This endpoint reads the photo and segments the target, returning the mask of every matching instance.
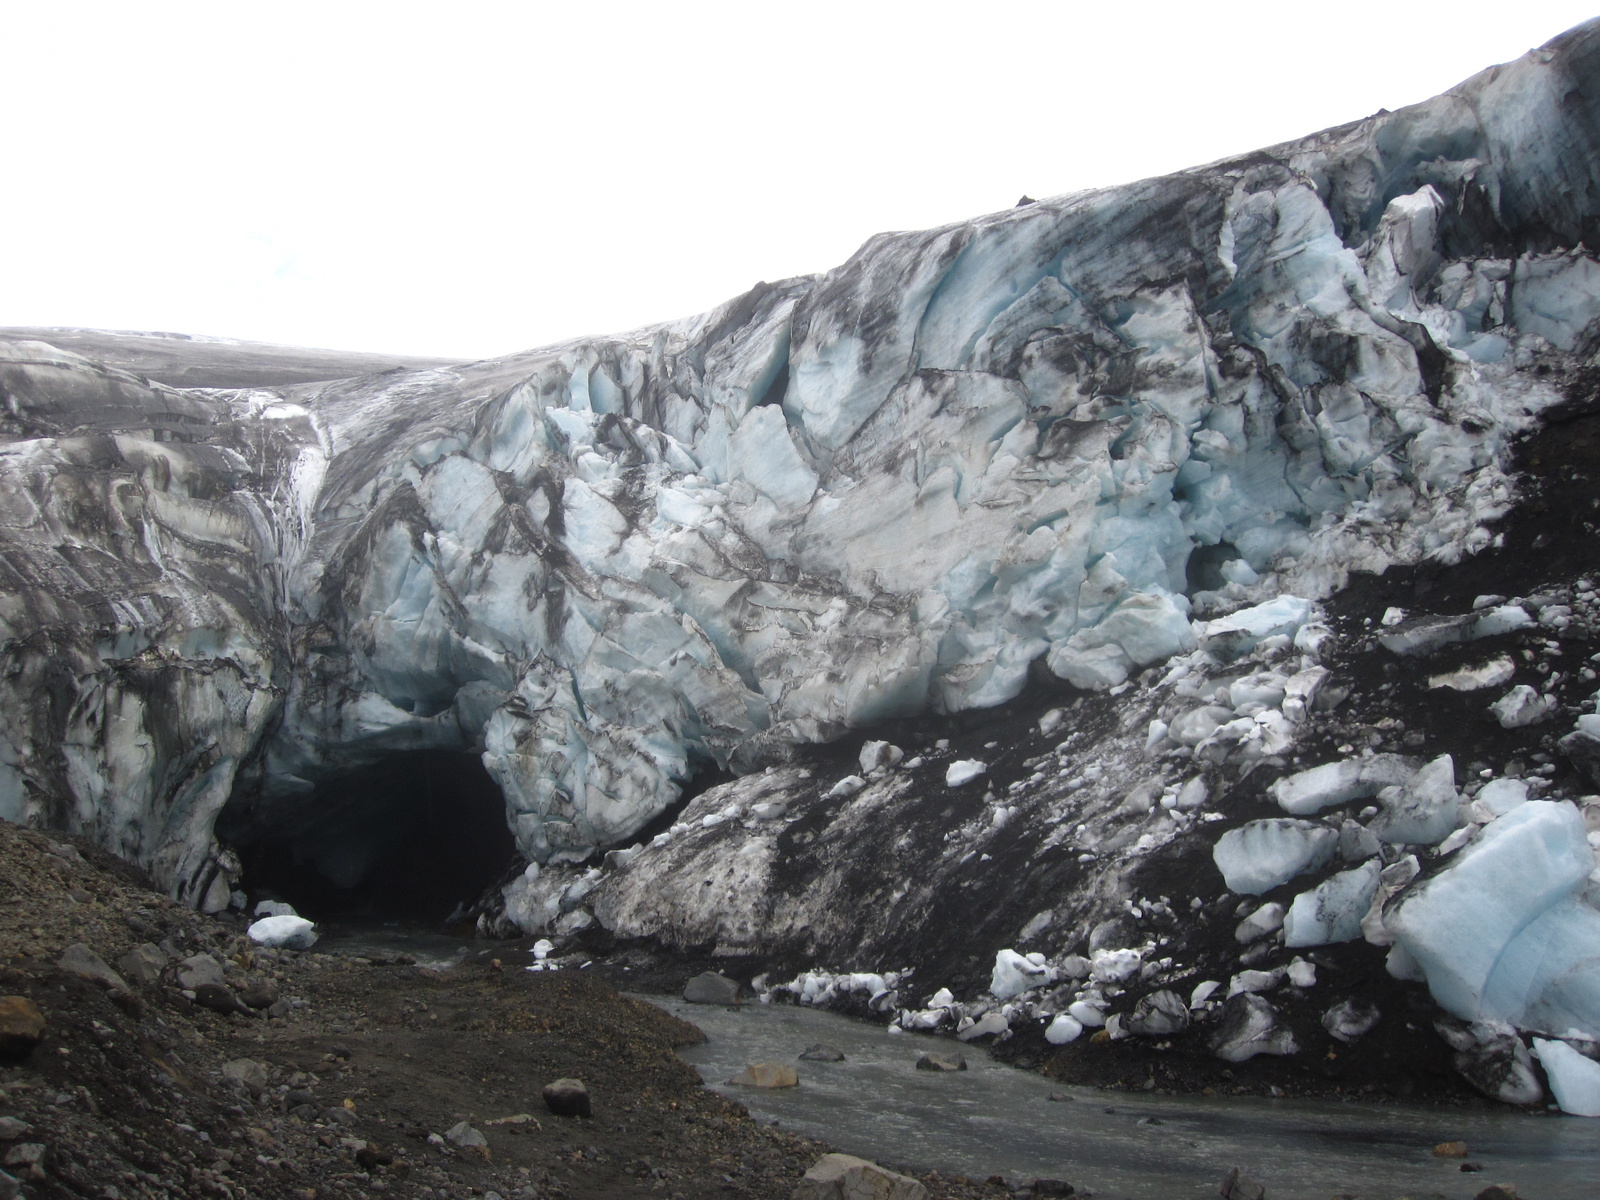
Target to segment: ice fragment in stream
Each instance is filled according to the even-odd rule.
[[[1600,1118],[1600,1065],[1563,1041],[1534,1038],[1534,1051],[1544,1068],[1553,1094],[1562,1111],[1574,1115]]]
[[[1373,860],[1351,870],[1335,874],[1316,887],[1297,896],[1284,919],[1284,945],[1291,948],[1315,946],[1351,941],[1361,937],[1361,925],[1379,885],[1381,865]]]
[[[1523,684],[1515,687],[1503,697],[1488,707],[1503,728],[1510,729],[1525,727],[1542,721],[1550,712],[1550,703],[1530,686]]]
[[[266,917],[256,921],[249,926],[247,932],[251,940],[266,947],[309,950],[319,938],[312,922],[298,916],[280,915]]]
[[[1572,804],[1530,800],[1492,823],[1442,871],[1393,904],[1383,920],[1390,934],[1422,971],[1434,997],[1445,1009],[1466,1020],[1490,1019],[1565,1034],[1572,1029],[1586,1036],[1600,1036],[1600,914],[1579,899],[1596,862],[1581,815]]]
[[[1240,894],[1257,895],[1271,890],[1304,872],[1323,866],[1332,858],[1340,839],[1337,832],[1323,824],[1284,818],[1270,818],[1249,822],[1222,835],[1213,850],[1213,859],[1229,889]]]
[[[949,765],[946,772],[946,785],[950,787],[959,787],[976,779],[987,772],[987,764],[978,760],[956,760]]]

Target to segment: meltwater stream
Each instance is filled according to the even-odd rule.
[[[916,1034],[893,1035],[878,1027],[803,1007],[754,1004],[735,1010],[647,995],[648,1000],[701,1027],[709,1040],[681,1052],[711,1086],[744,1103],[753,1115],[888,1165],[908,1164],[981,1179],[998,1173],[1015,1182],[1058,1177],[1099,1196],[1146,1200],[1215,1197],[1225,1170],[1234,1165],[1266,1185],[1273,1200],[1326,1200],[1330,1195],[1471,1197],[1491,1182],[1510,1182],[1532,1200],[1562,1200],[1600,1195],[1600,1121],[1549,1116],[1245,1098],[1164,1097],[1067,1087],[997,1062],[979,1048]],[[798,1066],[801,1086],[777,1092],[726,1085],[746,1064],[781,1060]],[[916,1071],[915,1059],[928,1050],[952,1052],[960,1048],[970,1065],[964,1073]],[[1431,1147],[1442,1141],[1465,1141],[1482,1174],[1461,1173],[1458,1160],[1435,1159]],[[798,1062],[797,1054],[816,1041],[836,1047],[848,1057],[841,1063]],[[1069,1101],[1049,1102],[1051,1093],[1071,1096]]]

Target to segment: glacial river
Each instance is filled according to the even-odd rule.
[[[1468,1199],[1492,1182],[1511,1183],[1530,1200],[1576,1200],[1600,1195],[1600,1119],[1247,1098],[1165,1097],[1068,1087],[994,1061],[980,1048],[926,1035],[899,1034],[833,1014],[787,1005],[749,1005],[736,1010],[643,996],[706,1032],[708,1043],[681,1051],[709,1085],[745,1104],[752,1114],[865,1157],[983,1178],[999,1173],[1014,1184],[1038,1177],[1059,1178],[1106,1199],[1165,1200],[1213,1198],[1227,1169],[1235,1165],[1266,1186],[1270,1200],[1324,1200],[1342,1193],[1380,1200],[1406,1195]],[[769,1092],[725,1084],[747,1064],[760,1061],[788,1061],[800,1071],[799,1087]],[[913,1063],[925,1051],[955,1052],[965,1054],[970,1070],[953,1074],[917,1071]],[[1433,1158],[1432,1147],[1442,1141],[1466,1141],[1483,1173],[1461,1173],[1459,1161]],[[848,1057],[840,1063],[800,1062],[798,1054],[817,1041],[834,1046]],[[1072,1099],[1051,1102],[1052,1092]]]

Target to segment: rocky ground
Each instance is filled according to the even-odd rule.
[[[84,841],[0,824],[0,996],[26,998],[45,1020],[43,1039],[22,1057],[27,1037],[0,1039],[10,1057],[0,1068],[0,1194],[33,1197],[155,1198],[480,1197],[786,1197],[827,1147],[754,1122],[742,1107],[708,1090],[673,1049],[702,1039],[696,1028],[619,993],[599,977],[577,970],[532,974],[481,953],[451,971],[434,971],[410,963],[251,947],[240,923],[207,918],[151,892],[134,870]],[[541,1100],[544,1085],[569,1076],[584,1081],[594,1106],[592,1119],[553,1117]],[[110,985],[57,965],[71,946],[85,946],[118,976]],[[139,945],[157,946],[168,963],[144,982],[119,962]],[[932,1196],[973,1196],[993,1189],[924,1174]],[[224,984],[184,988],[208,969],[199,954],[219,964]],[[14,1001],[0,1022],[26,1025]]]

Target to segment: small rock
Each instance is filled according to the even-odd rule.
[[[374,1143],[369,1142],[356,1151],[355,1157],[358,1164],[365,1170],[370,1171],[379,1166],[388,1166],[394,1162],[394,1155]]]
[[[27,1058],[42,1039],[46,1030],[46,1023],[42,1014],[33,1001],[25,996],[0,996],[0,1062],[19,1062]]]
[[[1432,1152],[1435,1157],[1446,1158],[1466,1158],[1469,1152],[1467,1143],[1460,1141],[1450,1141],[1436,1144],[1433,1148]]]
[[[39,1182],[45,1178],[44,1162],[47,1154],[47,1147],[41,1143],[17,1143],[4,1155],[4,1165],[15,1169],[23,1182]]]
[[[28,1133],[31,1127],[26,1121],[13,1117],[0,1117],[0,1141],[13,1141]]]
[[[838,1062],[845,1061],[846,1057],[844,1053],[836,1048],[822,1043],[817,1043],[810,1046],[798,1056],[801,1060],[819,1062]]]
[[[844,1154],[826,1154],[809,1169],[791,1195],[791,1200],[856,1200],[863,1197],[872,1200],[926,1200],[927,1190],[918,1180],[886,1170],[867,1160]]]
[[[177,966],[176,977],[180,988],[198,991],[201,986],[207,984],[225,985],[225,978],[223,966],[211,954],[199,953],[182,960]]]
[[[276,984],[269,980],[262,980],[251,984],[239,993],[238,997],[241,1003],[253,1010],[269,1009],[278,1002],[279,996]]]
[[[1460,1163],[1459,1171],[1463,1173],[1480,1173],[1484,1169],[1482,1163],[1473,1161]]]
[[[56,965],[62,970],[90,980],[114,991],[129,991],[126,981],[84,944],[76,943],[67,947]]]
[[[292,1007],[288,1000],[280,998],[265,1010],[267,1017],[271,1019],[283,1019],[288,1015]]]
[[[20,1195],[20,1183],[15,1177],[0,1169],[0,1200],[16,1200]]]
[[[223,1064],[221,1070],[224,1079],[244,1085],[253,1095],[258,1095],[267,1087],[268,1077],[265,1065],[257,1061],[243,1058],[228,1061]]]
[[[684,988],[683,999],[691,1003],[728,1005],[740,1003],[741,986],[738,982],[715,972],[705,972],[689,980]]]
[[[798,1072],[790,1065],[779,1063],[766,1062],[749,1065],[728,1082],[733,1085],[767,1089],[778,1089],[798,1086]]]
[[[967,1070],[968,1066],[964,1056],[958,1053],[952,1058],[930,1052],[922,1055],[916,1062],[916,1069],[921,1070],[943,1072],[950,1072]]]
[[[1033,1196],[1046,1196],[1069,1197],[1075,1195],[1075,1188],[1065,1181],[1057,1179],[1037,1178],[1032,1181],[1030,1189]]]
[[[1473,1200],[1519,1200],[1515,1185],[1511,1183],[1492,1184],[1478,1193]]]
[[[1228,1173],[1221,1185],[1220,1194],[1223,1200],[1265,1200],[1266,1191],[1263,1185],[1242,1174],[1238,1168],[1234,1167]]]
[[[218,983],[205,983],[195,989],[194,1003],[199,1006],[223,1014],[239,1013],[247,1011],[240,1005],[236,996],[226,985]]]
[[[486,1158],[488,1157],[488,1147],[487,1140],[482,1133],[465,1121],[461,1121],[447,1130],[444,1139],[464,1152],[474,1152]]]
[[[1047,1101],[1052,1102],[1072,1102],[1076,1099],[1069,1094],[1057,1091],[1052,1091],[1047,1097]]]
[[[149,942],[141,944],[118,958],[117,965],[126,976],[141,986],[148,986],[157,982],[169,960],[167,955],[157,946]]]
[[[542,1096],[547,1109],[555,1116],[588,1118],[593,1116],[591,1098],[583,1082],[574,1078],[561,1078],[543,1087]]]

